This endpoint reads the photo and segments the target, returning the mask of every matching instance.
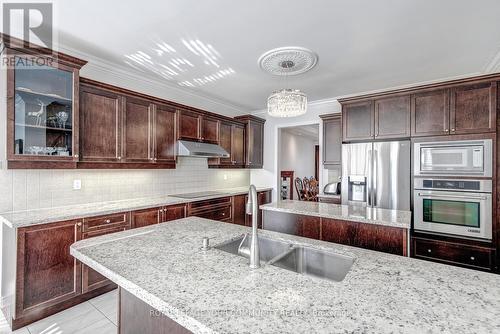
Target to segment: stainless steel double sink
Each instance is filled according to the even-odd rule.
[[[354,262],[354,258],[347,256],[324,251],[308,247],[299,246],[294,244],[261,236],[258,237],[259,245],[260,260],[267,264],[306,275],[317,277],[334,281],[342,281],[350,270]],[[229,253],[249,258],[249,248],[251,236],[246,234],[232,239],[215,246],[215,248]]]

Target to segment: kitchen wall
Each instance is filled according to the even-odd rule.
[[[234,170],[208,169],[207,160],[202,158],[184,158],[179,158],[176,170],[29,170],[7,170],[3,168],[0,172],[0,212],[55,207],[59,206],[128,199],[150,196],[158,196],[179,193],[238,187],[249,185],[249,170]],[[73,183],[75,179],[81,180],[82,186],[81,190],[73,190]]]
[[[257,111],[253,112],[254,115],[266,119],[264,131],[265,142],[264,149],[264,164],[263,169],[251,170],[250,181],[257,186],[273,186],[273,199],[277,199],[277,192],[279,179],[278,162],[278,129],[284,127],[297,126],[307,124],[319,124],[320,166],[319,180],[320,184],[320,189],[328,182],[329,176],[329,171],[323,168],[322,159],[322,135],[323,133],[322,122],[318,115],[337,113],[341,113],[341,105],[335,100],[326,100],[322,101],[315,101],[308,104],[308,110],[306,114],[298,117],[290,118],[275,118],[268,116],[266,110]]]
[[[282,129],[281,132],[280,141],[279,160],[278,160],[280,172],[284,170],[290,171],[294,171],[294,178],[298,177],[302,179],[305,177],[310,177],[315,175],[315,145],[317,145],[318,140],[288,132],[286,129]]]

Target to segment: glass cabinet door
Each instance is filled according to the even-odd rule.
[[[24,62],[22,57],[16,56],[16,65],[14,71],[14,156],[37,156],[42,160],[56,158],[73,157],[73,149],[73,72],[63,70],[53,67]]]

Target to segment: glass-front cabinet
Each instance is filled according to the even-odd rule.
[[[26,54],[7,49],[9,62],[7,67],[8,101],[8,152],[9,168],[74,168],[78,157],[78,87],[80,63],[74,64],[68,61],[68,55],[63,58]]]

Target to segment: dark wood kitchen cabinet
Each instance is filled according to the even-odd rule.
[[[411,95],[411,136],[428,136],[449,134],[449,89],[440,89],[438,90],[431,90],[414,94]]]
[[[5,66],[7,79],[6,86],[6,132],[2,131],[2,135],[6,135],[7,163],[9,169],[48,169],[75,168],[79,157],[79,101],[78,97],[79,85],[79,70],[87,62],[55,51],[47,54],[43,51],[24,48],[22,42],[12,37],[0,36],[5,47],[4,60],[13,66]]]
[[[399,255],[407,256],[408,246],[408,235],[409,231],[407,229],[370,224],[323,218],[321,220],[321,240],[358,247]]]
[[[82,79],[80,98],[82,102],[80,117],[80,147],[81,155],[78,168],[175,168],[175,108],[142,97],[138,97],[129,92],[116,87],[95,82],[88,79]]]
[[[113,214],[102,216],[84,218],[83,221],[81,239],[86,239],[99,236],[123,231],[131,228],[130,219],[130,212],[123,212],[121,213]],[[116,284],[111,281],[99,273],[82,263],[82,293],[86,293],[106,287],[111,289],[116,288]]]
[[[81,238],[82,226],[82,220],[71,220],[62,222],[19,228],[17,234],[17,257],[15,315],[17,324],[22,325],[27,322],[31,322],[53,313],[53,310],[81,294],[81,264],[70,253],[70,246]]]
[[[187,208],[187,212],[188,216],[192,216],[231,223],[233,222],[233,211],[232,206],[233,202],[231,197],[223,197],[221,198],[217,198],[188,203]]]
[[[375,139],[407,138],[410,137],[410,98],[408,94],[404,96],[399,96],[377,99],[374,102],[375,113],[374,120],[374,135]]]
[[[186,217],[186,204],[181,204],[179,205],[175,205],[152,208],[134,211],[131,212],[131,216],[132,228],[137,228],[151,225],[169,221],[179,219]]]
[[[418,237],[412,237],[412,256],[416,258],[465,267],[490,271],[494,270],[495,264],[495,249],[490,247],[467,245],[457,243]]]
[[[244,226],[246,225],[246,209],[247,195],[243,194],[239,195],[233,196],[233,205],[232,203],[233,211],[233,223],[236,224]]]
[[[160,223],[160,219],[162,214],[163,207],[158,207],[154,208],[150,208],[141,210],[131,211],[131,218],[132,228],[137,228],[151,225]]]
[[[245,124],[245,168],[262,168],[264,160],[264,130],[265,120],[255,116],[249,115],[242,116],[236,117],[237,120]]]
[[[369,140],[374,138],[374,111],[372,99],[367,101],[364,101],[349,103],[342,105],[343,140],[346,142],[350,141]]]
[[[340,114],[329,114],[320,116],[323,121],[323,161],[324,167],[337,166],[341,164],[342,138],[342,122]]]
[[[89,85],[82,84],[80,87],[80,140],[81,152],[80,161],[118,162],[121,154],[121,108],[123,97],[112,91],[104,90],[95,88]]]
[[[153,104],[148,101],[127,96],[125,99],[124,109],[122,113],[122,161],[126,163],[129,162],[139,162],[148,163],[153,160],[152,153],[152,130],[153,125],[152,121],[153,115]]]
[[[479,133],[484,132],[494,132],[496,129],[496,115],[497,109],[496,105],[497,91],[497,82],[484,82],[480,83],[460,86],[451,88],[450,109],[450,133],[453,134]]]
[[[175,164],[175,128],[176,112],[174,107],[162,104],[156,104],[154,109],[153,128],[153,145],[154,149],[153,156],[155,162],[160,163]]]
[[[222,120],[220,121],[219,134],[219,145],[223,148],[230,154],[230,158],[211,158],[208,162],[210,167],[214,168],[241,168],[245,167],[245,126],[240,123]]]
[[[219,121],[217,118],[205,115],[203,113],[189,110],[179,109],[177,112],[177,139],[196,141],[218,144],[219,140]]]

